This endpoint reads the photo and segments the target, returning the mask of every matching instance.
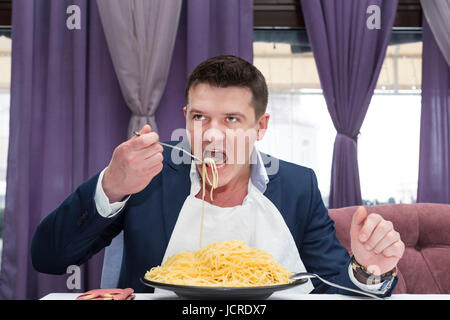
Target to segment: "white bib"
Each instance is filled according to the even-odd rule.
[[[266,197],[253,185],[249,178],[248,193],[241,205],[224,208],[213,205],[205,201],[202,237],[202,247],[217,241],[236,240],[243,240],[250,246],[263,250],[271,254],[278,263],[295,273],[306,271],[291,233],[281,214],[272,202]],[[170,257],[182,251],[197,251],[200,247],[200,233],[202,201],[191,192],[185,201],[180,212],[163,259],[163,263]],[[283,291],[287,293],[309,293],[314,288],[310,280],[305,284]]]

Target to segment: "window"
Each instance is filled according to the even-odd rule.
[[[10,37],[10,30],[2,29],[0,32],[0,266],[1,264],[1,256],[3,241],[2,243],[3,225],[3,221],[5,204],[6,182],[7,156],[8,152],[9,126],[10,87],[11,69],[11,47],[12,43]]]
[[[358,142],[358,156],[362,196],[365,204],[394,203],[408,203],[415,202],[417,186],[420,118],[421,58],[422,54],[420,29],[400,29],[394,31],[379,78],[376,89],[363,124]],[[269,88],[269,97],[268,112],[271,116],[266,136],[257,145],[259,149],[282,159],[312,168],[316,174],[324,203],[328,206],[331,177],[331,164],[336,131],[331,121],[323,95],[313,55],[304,29],[255,29],[254,56],[254,63],[266,78]]]

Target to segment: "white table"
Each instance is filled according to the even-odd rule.
[[[307,295],[291,294],[275,293],[269,297],[269,300],[367,300],[371,298],[350,296],[335,294],[305,294]],[[385,300],[450,300],[450,294],[394,294]],[[146,294],[142,293],[136,293],[135,300],[180,300],[175,294],[169,293]],[[82,293],[52,293],[43,297],[41,300],[74,300]]]

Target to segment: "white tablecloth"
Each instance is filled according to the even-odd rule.
[[[269,300],[366,300],[371,298],[349,296],[336,294],[309,294],[303,295],[291,294],[275,293],[269,297]],[[450,294],[395,294],[385,299],[389,300],[450,300]],[[176,295],[171,293],[157,294],[149,294],[137,293],[135,300],[176,300],[180,299]],[[51,294],[45,296],[40,300],[74,300],[81,293],[51,293]]]

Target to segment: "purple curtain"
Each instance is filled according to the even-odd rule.
[[[362,204],[357,156],[357,140],[359,132],[368,109],[384,58],[389,41],[395,16],[398,0],[301,0],[301,4],[309,37],[328,110],[337,132],[334,146],[329,204],[329,209]],[[371,29],[367,28],[367,21],[372,19],[373,11],[367,12],[369,7],[374,5],[379,8],[380,28]]]
[[[170,140],[174,129],[185,128],[185,119],[183,113],[183,107],[185,106],[184,93],[187,77],[199,63],[211,57],[226,54],[233,54],[253,63],[253,0],[236,0],[218,1],[190,0],[183,2],[181,16],[166,89],[155,115],[161,140]]]
[[[41,274],[33,269],[30,259],[30,242],[38,223],[82,183],[107,165],[115,147],[126,138],[130,112],[122,96],[109,54],[95,2],[86,0],[15,0],[13,7],[13,33],[10,132],[2,264],[0,280],[0,294],[3,299],[37,299],[51,292],[79,292],[99,287],[103,254],[99,254],[81,267],[81,289],[70,291],[65,284],[70,274],[58,276]],[[69,30],[66,26],[66,20],[70,15],[65,12],[70,5],[79,5],[82,29]]]
[[[450,68],[445,59],[437,44],[427,21],[424,16],[423,21],[423,45],[422,68],[422,98],[421,121],[419,168],[419,172],[417,202],[450,203]]]

